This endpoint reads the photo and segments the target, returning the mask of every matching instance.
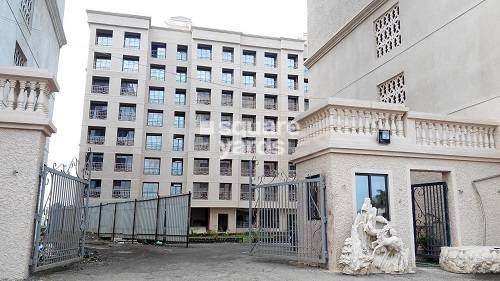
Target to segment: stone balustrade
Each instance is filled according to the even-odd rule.
[[[0,110],[4,111],[19,112],[33,112],[46,117],[50,116],[51,106],[50,98],[53,92],[58,91],[58,86],[53,77],[46,70],[42,70],[31,68],[9,67],[0,67]]]

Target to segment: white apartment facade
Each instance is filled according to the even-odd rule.
[[[49,136],[57,131],[52,121],[52,114],[54,97],[59,88],[56,78],[59,60],[60,48],[67,43],[63,28],[64,0],[0,0],[0,32],[2,36],[0,43],[0,156],[0,184],[2,191],[0,198],[0,224],[6,235],[0,244],[0,279],[14,280],[27,278],[32,254],[35,212],[37,205],[41,166],[46,162]]]
[[[91,195],[93,203],[156,197],[192,192],[191,231],[244,231],[248,226],[248,207],[249,161],[253,160],[255,180],[268,182],[284,175],[294,177],[294,166],[289,163],[290,154],[294,152],[296,139],[287,122],[308,107],[308,79],[303,67],[305,44],[303,40],[250,35],[237,32],[191,26],[191,20],[181,17],[173,18],[167,27],[151,26],[149,17],[94,11],[87,11],[90,31],[89,54],[80,150],[80,158],[84,159],[89,147],[93,153]]]

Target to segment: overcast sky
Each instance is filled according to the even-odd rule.
[[[53,121],[57,128],[57,133],[52,135],[50,143],[49,163],[69,163],[73,157],[78,157],[85,86],[85,68],[88,55],[89,31],[85,9],[100,10],[121,13],[128,13],[152,17],[152,24],[156,26],[164,26],[164,21],[173,16],[185,16],[192,19],[193,25],[214,28],[238,31],[252,34],[298,38],[306,32],[306,0],[254,0],[248,1],[226,0],[83,0],[66,0],[64,19],[64,27],[68,43],[62,48],[59,63],[58,81],[61,89],[56,95],[56,100]]]

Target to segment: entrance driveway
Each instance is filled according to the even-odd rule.
[[[380,275],[357,277],[347,276],[316,268],[299,266],[290,262],[253,257],[248,255],[248,246],[244,244],[191,244],[189,248],[169,246],[159,246],[135,244],[103,244],[99,245],[90,245],[91,258],[64,268],[49,272],[40,273],[29,279],[34,280],[142,280],[267,280],[303,280],[312,281],[331,280],[340,281],[347,280],[351,281],[374,280],[421,280],[425,281],[440,280],[500,280],[500,275],[460,275],[448,273],[435,268],[427,267],[418,269],[416,274],[394,276]]]

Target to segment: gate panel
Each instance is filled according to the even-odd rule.
[[[254,186],[254,202],[251,203],[255,211],[250,226],[253,236],[251,253],[255,255],[266,255],[286,257],[304,262],[325,263],[327,259],[326,242],[326,218],[323,176],[313,179],[258,185]]]
[[[440,250],[441,246],[450,246],[450,236],[448,210],[447,193],[447,186],[445,182],[438,182],[434,183],[428,183],[415,185],[411,185],[412,193],[414,228],[415,252],[416,258],[421,258],[435,260],[439,260]]]
[[[88,186],[88,180],[76,177],[49,167],[43,165],[41,177],[40,189],[37,216],[36,214],[35,235],[32,262],[32,270],[37,271],[66,264],[78,259],[82,256],[83,252],[84,240],[85,196],[85,192]]]

